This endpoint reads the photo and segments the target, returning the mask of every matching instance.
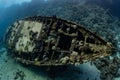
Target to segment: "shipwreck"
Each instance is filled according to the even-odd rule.
[[[88,61],[92,61],[99,58],[107,56],[108,56],[113,53],[112,52],[113,47],[111,43],[106,41],[99,36],[97,35],[93,32],[80,25],[70,21],[59,18],[55,17],[57,16],[49,17],[36,16],[32,17],[27,17],[27,18],[16,21],[14,24],[9,27],[6,33],[5,40],[6,46],[9,52],[13,55],[16,60],[23,63],[27,65],[44,66],[48,66],[55,65],[53,66],[66,65],[75,65],[84,63]]]

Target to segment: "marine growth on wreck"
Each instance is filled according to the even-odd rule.
[[[16,21],[14,24],[9,27],[6,33],[5,40],[5,42],[7,46],[8,51],[13,55],[16,60],[26,64],[28,65],[29,64],[39,66],[45,66],[56,65],[54,66],[61,65],[78,65],[85,62],[90,61],[103,57],[107,56],[111,54],[112,54],[113,47],[111,43],[106,41],[99,36],[97,35],[93,32],[89,30],[84,27],[73,22],[58,18],[56,16],[50,17],[35,16],[33,17],[27,17],[27,18]]]

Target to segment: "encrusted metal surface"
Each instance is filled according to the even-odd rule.
[[[7,32],[5,41],[9,51],[14,55],[15,59],[23,63],[28,64],[40,66],[57,65],[79,64],[89,61],[94,60],[98,58],[107,56],[111,54],[112,53],[112,49],[113,47],[111,43],[107,42],[100,37],[95,34],[84,27],[75,23],[69,21],[54,17],[46,17],[37,16],[33,17],[30,17],[17,21],[12,25],[9,27]]]

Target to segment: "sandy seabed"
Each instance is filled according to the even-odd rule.
[[[6,47],[5,49],[4,47],[0,49],[0,80],[100,80],[99,77],[100,72],[97,70],[95,66],[90,64],[89,62],[84,64],[79,65],[81,66],[78,66],[74,67],[76,66],[69,67],[61,71],[58,71],[54,73],[54,71],[52,72],[55,74],[54,78],[50,78],[52,77],[50,76],[52,73],[50,74],[49,75],[47,71],[37,67],[38,68],[36,68],[32,66],[26,66],[16,61],[7,54]]]

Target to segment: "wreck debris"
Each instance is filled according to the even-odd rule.
[[[100,37],[95,34],[82,26],[72,22],[55,17],[49,17],[35,16],[33,17],[29,17],[18,21],[13,24],[8,30],[6,34],[6,38],[5,41],[8,48],[8,51],[12,52],[14,55],[16,60],[17,60],[28,65],[29,64],[40,66],[45,65],[57,65],[80,64],[89,61],[94,60],[98,58],[107,56],[111,54],[112,52],[113,47],[112,44],[104,40]]]

